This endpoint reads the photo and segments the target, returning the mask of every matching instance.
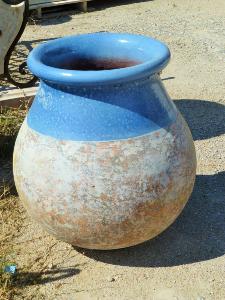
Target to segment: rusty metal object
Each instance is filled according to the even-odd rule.
[[[29,113],[19,133],[14,150],[14,174],[16,186],[20,197],[31,216],[52,234],[60,239],[77,246],[94,249],[115,249],[131,246],[145,241],[154,237],[164,230],[173,222],[183,209],[193,189],[196,169],[196,160],[193,140],[187,125],[167,94],[157,73],[148,75],[152,67],[146,71],[146,77],[121,83],[107,84],[108,77],[116,70],[101,71],[93,77],[93,82],[103,75],[101,85],[77,85],[77,76],[71,79],[78,71],[63,70],[63,72],[71,72],[71,76],[59,75],[58,80],[74,80],[74,85],[56,82],[41,82],[40,88]],[[130,68],[118,69],[116,75],[126,76],[134,69],[138,74],[141,63]],[[112,35],[122,41],[133,42],[133,35]],[[155,43],[147,38],[147,47]],[[143,38],[135,36],[138,41]],[[56,73],[62,71],[56,68]],[[168,59],[168,54],[164,59]]]

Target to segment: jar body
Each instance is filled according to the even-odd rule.
[[[76,246],[93,249],[114,249],[128,247],[145,241],[154,237],[164,230],[173,222],[183,209],[193,189],[196,169],[196,159],[192,136],[186,123],[167,94],[158,75],[152,76],[126,83],[83,88],[50,84],[42,82],[31,109],[18,134],[14,152],[14,174],[16,186],[20,197],[31,216],[41,224],[46,230],[60,239]]]

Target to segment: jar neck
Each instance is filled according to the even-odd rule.
[[[153,76],[139,80],[118,84],[111,85],[81,86],[61,85],[42,81],[38,92],[27,118],[29,126],[40,133],[48,135],[58,139],[66,139],[80,141],[103,141],[125,139],[149,133],[170,125],[176,117],[176,108],[170,100],[158,75]]]

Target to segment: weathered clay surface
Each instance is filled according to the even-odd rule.
[[[57,140],[40,134],[29,128],[25,120],[16,142],[14,154],[14,173],[16,186],[20,197],[31,216],[44,226],[46,230],[60,239],[77,246],[95,249],[113,249],[126,247],[143,242],[156,236],[170,225],[177,217],[185,205],[192,190],[195,178],[196,164],[195,152],[191,135],[188,128],[180,115],[178,115],[176,122],[168,128],[158,130],[152,133],[131,139],[105,142],[82,142]]]

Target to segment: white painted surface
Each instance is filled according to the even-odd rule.
[[[2,1],[0,1],[0,29],[2,33],[0,36],[0,74],[4,74],[4,63],[5,57],[11,45],[18,33],[21,27],[23,20],[23,15],[25,7],[25,3],[23,2],[17,5],[9,5]]]

